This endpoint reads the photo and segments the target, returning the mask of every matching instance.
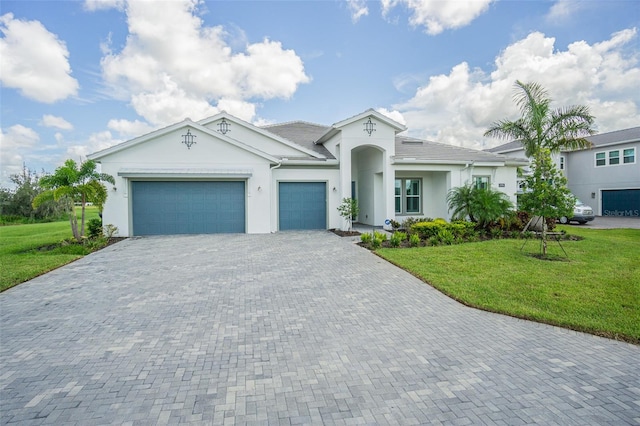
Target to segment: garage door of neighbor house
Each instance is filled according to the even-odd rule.
[[[628,189],[624,190],[602,190],[602,216],[629,216],[636,217],[640,216],[640,189]]]
[[[218,233],[245,233],[245,181],[133,181],[131,193],[132,199],[133,235],[205,234]]]
[[[279,182],[279,230],[327,229],[326,212],[326,182]]]

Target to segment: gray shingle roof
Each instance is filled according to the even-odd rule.
[[[403,136],[396,136],[396,159],[411,158],[418,160],[443,162],[447,161],[466,162],[474,161],[479,162],[503,162],[507,161],[520,163],[523,159],[518,159],[499,154],[490,153],[490,152],[455,146],[447,144],[429,141]]]
[[[333,155],[322,145],[313,143],[322,136],[330,127],[303,121],[292,122],[263,126],[262,129],[294,142],[308,149],[312,150],[325,156],[330,159],[334,159]]]
[[[593,147],[604,146],[619,143],[626,143],[634,141],[640,141],[640,126],[631,128],[604,133],[593,135],[586,138],[588,140],[593,144]],[[499,153],[503,152],[506,153],[512,150],[516,150],[522,148],[522,145],[520,141],[513,141],[491,148],[484,150],[487,152]]]

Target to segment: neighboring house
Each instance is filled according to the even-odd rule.
[[[501,190],[515,202],[517,167],[528,164],[526,160],[401,136],[406,127],[373,110],[369,110],[328,127],[301,121],[258,127],[224,112],[197,122],[186,120],[93,154],[87,157],[100,163],[102,171],[116,177],[116,186],[109,186],[109,196],[103,210],[104,223],[117,226],[121,236],[165,234],[236,232],[245,233],[266,233],[292,229],[343,229],[348,225],[336,209],[344,198],[353,197],[358,200],[360,210],[358,222],[380,227],[389,219],[402,220],[408,216],[450,217],[445,197],[451,188],[471,182]]]
[[[577,198],[594,208],[596,214],[603,216],[623,216],[640,217],[640,162],[638,156],[640,149],[640,126],[628,129],[599,134],[585,138],[592,143],[592,148],[572,151],[563,151],[553,157],[557,166],[564,174],[568,181],[568,187]],[[524,151],[519,141],[514,141],[486,150],[488,152],[497,153],[521,158],[525,158]]]

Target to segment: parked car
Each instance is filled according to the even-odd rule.
[[[580,200],[576,199],[576,202],[574,208],[573,216],[569,218],[565,216],[559,218],[558,221],[563,224],[566,224],[572,221],[584,224],[590,221],[593,221],[595,217],[593,209],[589,206],[584,204]]]

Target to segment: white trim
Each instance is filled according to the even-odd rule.
[[[118,176],[128,178],[205,178],[209,179],[220,178],[246,179],[253,176],[253,170],[249,169],[186,169],[138,168],[133,168],[129,169],[125,168],[118,171]]]
[[[594,167],[596,168],[611,167],[628,165],[632,165],[636,164],[637,160],[637,151],[635,146],[625,148],[620,148],[608,150],[599,150],[594,152]],[[627,150],[631,148],[634,152],[634,162],[624,163],[624,150]],[[618,157],[619,161],[617,164],[610,164],[610,152],[620,152]],[[598,165],[597,162],[598,160],[597,155],[600,154],[605,154],[605,165]]]

